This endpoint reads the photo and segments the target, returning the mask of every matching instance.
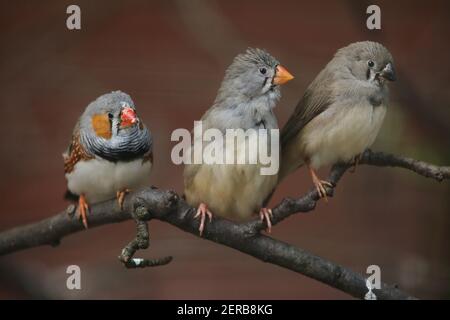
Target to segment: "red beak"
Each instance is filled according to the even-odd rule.
[[[125,107],[122,109],[121,116],[121,127],[126,127],[134,125],[138,120],[135,111],[130,107]]]

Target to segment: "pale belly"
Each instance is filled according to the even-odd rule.
[[[202,165],[190,185],[185,190],[186,201],[193,206],[197,206],[201,203],[206,203],[213,214],[237,220],[247,220],[260,209],[265,199],[275,187],[277,180],[277,175],[260,175],[260,168],[256,165]]]
[[[191,205],[196,207],[201,203],[206,203],[213,214],[235,220],[242,221],[250,219],[252,215],[258,212],[267,196],[271,193],[277,182],[278,174],[268,175],[261,175],[261,164],[202,164],[188,185],[185,186],[185,194],[187,202]],[[243,148],[239,148],[235,159],[244,158]]]
[[[300,149],[305,159],[309,159],[311,166],[316,169],[325,166],[334,164],[340,161],[348,161],[372,145],[376,138],[385,116],[386,111],[386,107],[382,105],[377,107],[367,104],[341,110],[337,110],[329,109],[319,115],[306,125],[299,136]]]
[[[81,161],[76,164],[73,171],[66,175],[69,191],[77,195],[84,194],[88,203],[94,203],[110,199],[116,196],[116,192],[125,189],[135,190],[150,184],[150,175],[152,165],[150,161],[142,162],[142,159],[139,159],[127,162],[119,162],[115,163],[101,159],[94,159],[86,161]]]

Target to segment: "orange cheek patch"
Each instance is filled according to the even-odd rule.
[[[109,118],[107,114],[97,114],[92,117],[92,126],[97,136],[107,139],[110,139],[112,135],[110,122]]]

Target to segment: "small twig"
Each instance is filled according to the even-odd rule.
[[[162,258],[148,259],[136,258],[132,258],[128,261],[124,263],[124,266],[129,269],[142,268],[150,267],[159,266],[165,265],[169,263],[173,260],[173,256],[167,256]]]
[[[365,164],[369,164],[374,166],[389,167],[397,167],[407,169],[412,171],[418,174],[428,178],[432,178],[440,182],[446,179],[450,179],[450,166],[438,166],[414,159],[386,153],[382,152],[374,152],[368,149],[363,155],[360,163]]]
[[[358,165],[368,165],[384,167],[395,167],[407,169],[425,177],[434,179],[440,182],[450,178],[450,166],[438,166],[414,159],[381,152],[374,152],[368,149],[359,156]],[[275,225],[293,214],[301,212],[305,213],[314,209],[320,196],[314,187],[306,194],[298,199],[286,198],[272,209],[273,215],[272,224]],[[339,181],[346,171],[352,167],[353,163],[338,163],[332,167],[331,171],[327,180],[336,187]],[[259,232],[266,228],[265,223],[260,221],[251,221],[248,226]],[[325,186],[327,196],[332,197],[335,189]]]
[[[137,268],[152,267],[156,266],[165,265],[172,261],[172,257],[170,256],[154,259],[133,258],[133,257],[137,250],[143,249],[147,249],[149,246],[149,234],[147,221],[150,220],[151,216],[145,206],[138,204],[138,201],[136,201],[137,206],[135,206],[132,216],[136,223],[137,232],[135,238],[128,245],[123,248],[121,253],[118,258],[123,263],[125,267],[130,268]]]

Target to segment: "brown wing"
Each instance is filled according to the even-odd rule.
[[[296,107],[295,111],[288,120],[281,132],[281,143],[282,147],[287,145],[289,141],[297,135],[300,130],[315,117],[324,111],[333,103],[331,83],[332,83],[332,75],[330,74],[324,69],[316,78],[307,89],[304,95]]]
[[[151,148],[146,154],[144,154],[142,161],[142,163],[144,163],[148,161],[150,161],[151,164],[153,164],[153,153]]]
[[[86,152],[84,148],[80,142],[78,123],[75,128],[72,136],[72,140],[67,151],[63,154],[64,164],[64,171],[66,174],[72,172],[75,166],[78,161],[83,160],[93,159],[93,156]]]

